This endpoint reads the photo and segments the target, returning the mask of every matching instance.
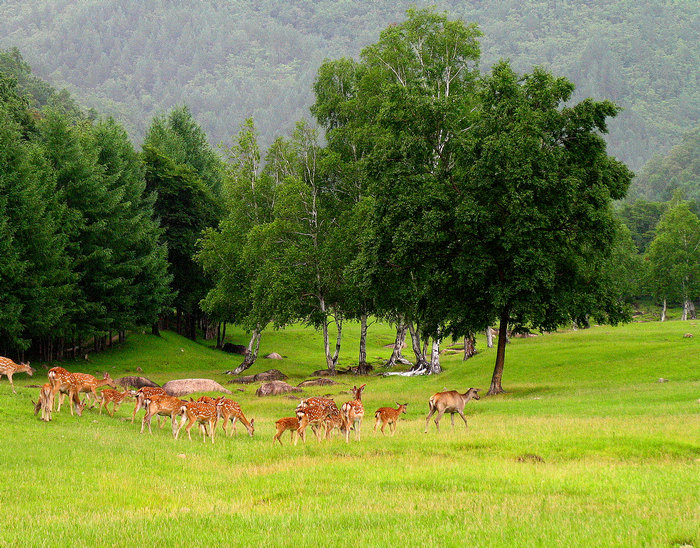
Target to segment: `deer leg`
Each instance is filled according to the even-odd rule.
[[[429,432],[428,431],[428,427],[430,418],[431,418],[436,411],[437,409],[431,405],[430,407],[430,411],[427,417],[426,418],[426,424],[425,433]]]
[[[465,424],[465,429],[469,430],[468,429],[467,421],[464,415],[463,411],[458,411],[459,414],[463,420]]]
[[[148,422],[149,428],[149,433],[153,433],[151,432],[150,423],[150,418],[147,410],[142,420],[142,425],[140,433],[143,434],[146,422]]]
[[[455,412],[451,413],[451,421],[452,429],[454,429],[454,413]]]
[[[360,415],[359,420],[356,420],[356,435],[357,441],[360,441],[361,437],[361,430],[362,418]]]
[[[232,435],[236,433],[236,421],[238,417],[234,416],[231,422],[232,424]]]
[[[438,414],[434,421],[436,425],[437,430],[439,433],[439,422],[442,417],[444,413],[444,411],[438,411]]]
[[[16,393],[13,382],[13,373],[11,372],[6,374],[11,385],[13,393],[17,394]]]
[[[140,399],[140,397],[137,397],[137,398],[134,410],[132,416],[132,424],[134,423],[136,412],[141,409],[142,402]]]
[[[191,429],[195,421],[195,420],[194,416],[192,419],[190,419],[186,427],[186,430],[188,435],[188,439],[191,441],[192,441],[191,434]]]
[[[113,417],[117,411],[120,405],[116,402],[113,402],[113,409],[111,414],[109,415]]]

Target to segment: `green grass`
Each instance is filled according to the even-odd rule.
[[[256,437],[249,438],[241,427],[233,438],[225,439],[219,427],[215,444],[201,442],[201,438],[173,440],[168,427],[142,436],[129,421],[133,404],[125,402],[114,419],[88,410],[81,419],[63,411],[46,425],[32,415],[32,401],[39,389],[26,387],[45,382],[46,371],[15,377],[18,394],[13,395],[6,380],[0,383],[0,460],[3,464],[0,505],[6,511],[0,523],[0,546],[119,546],[254,545],[493,546],[700,546],[700,331],[698,322],[653,322],[613,328],[602,327],[513,340],[507,350],[504,385],[508,393],[467,404],[468,434],[458,417],[453,431],[446,416],[439,436],[431,422],[429,434],[423,434],[428,397],[441,389],[488,388],[496,350],[478,340],[479,355],[464,363],[459,353],[443,355],[444,373],[431,378],[368,377],[363,399],[366,411],[361,441],[347,444],[338,437],[318,444],[311,434],[306,444],[277,446],[271,444],[276,418],[292,415],[297,402],[285,396],[258,398],[253,394],[258,385],[246,385],[235,395],[249,418],[256,417]],[[166,332],[162,338],[134,333],[122,347],[66,365],[71,370],[118,375],[142,374],[161,383],[174,378],[205,376],[225,384],[230,378],[222,373],[241,360]],[[324,365],[319,332],[296,327],[263,334],[260,355],[275,351],[287,357],[281,361],[259,359],[250,373],[278,367],[296,384]],[[374,409],[398,401],[410,403],[394,438],[372,433]],[[370,329],[368,357],[379,364],[394,336],[391,327],[375,323]],[[349,388],[361,379],[340,376],[340,385],[306,390],[302,396],[330,394],[340,403],[349,399]],[[358,326],[346,328],[341,365],[351,365],[357,353]],[[245,334],[232,331],[233,342],[245,343]]]

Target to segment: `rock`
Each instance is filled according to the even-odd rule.
[[[248,384],[256,382],[268,382],[278,380],[283,380],[289,378],[280,371],[275,369],[270,369],[270,370],[256,374],[257,375],[250,375],[236,378],[228,382],[233,383]]]
[[[221,347],[224,352],[242,355],[247,355],[247,347],[243,345],[239,345],[230,343],[226,343]]]
[[[139,366],[137,366],[136,370],[138,373],[142,373],[143,371],[143,369]]]
[[[657,382],[659,383],[663,383],[668,382],[668,379],[663,378],[659,378]]]
[[[283,381],[278,380],[266,383],[260,386],[256,392],[256,396],[266,396],[284,394],[290,392],[302,392],[301,388],[294,387]]]
[[[117,384],[125,388],[132,387],[139,389],[143,387],[157,387],[161,386],[147,378],[140,376],[126,376],[115,380],[116,384]]]
[[[540,456],[536,454],[532,454],[528,453],[517,457],[517,461],[520,462],[530,462],[545,463],[544,459]]]
[[[285,358],[279,354],[275,352],[269,354],[264,356],[264,359],[271,359],[280,360]]]
[[[163,385],[163,389],[171,396],[179,397],[193,393],[200,392],[219,392],[227,394],[232,394],[232,392],[228,390],[218,383],[209,379],[181,379],[169,381]]]
[[[322,369],[324,370],[318,370],[313,372],[312,374],[313,376],[326,377],[331,376],[331,371],[327,369]]]
[[[303,381],[297,385],[298,387],[315,386],[334,385],[339,383],[328,378],[319,378],[317,379],[310,379]]]
[[[686,333],[682,336],[685,338],[693,338],[693,334],[691,333]]]

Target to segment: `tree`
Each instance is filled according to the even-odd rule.
[[[661,320],[665,319],[665,305],[668,300],[677,300],[683,303],[682,319],[685,320],[689,317],[695,317],[695,309],[692,301],[700,296],[700,219],[690,209],[688,202],[676,200],[674,204],[665,212],[656,228],[656,237],[651,243],[646,257],[650,268],[650,282],[655,295],[664,300],[664,313]]]
[[[556,78],[538,67],[530,74],[518,76],[506,62],[499,62],[482,81],[476,118],[466,135],[457,166],[455,191],[450,198],[456,202],[453,241],[460,244],[453,247],[448,283],[455,291],[440,293],[450,298],[442,301],[452,335],[462,335],[485,328],[494,316],[500,320],[497,356],[489,394],[501,393],[507,330],[552,329],[572,321],[586,323],[589,315],[614,324],[627,318],[627,311],[602,274],[613,244],[616,225],[610,202],[623,197],[633,174],[624,165],[605,154],[605,143],[600,134],[607,131],[606,118],[615,116],[620,109],[608,101],[585,100],[571,107],[562,106],[570,99],[574,86],[564,78]]]

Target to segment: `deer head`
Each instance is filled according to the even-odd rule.
[[[29,376],[33,376],[34,371],[36,370],[30,366],[30,362],[25,363],[19,363],[20,367],[17,372],[26,372]]]
[[[356,400],[361,400],[361,396],[363,391],[366,386],[366,384],[364,384],[359,387],[353,386],[352,391]]]
[[[468,401],[471,399],[479,400],[480,398],[479,394],[477,393],[481,390],[480,389],[471,387],[464,395]]]
[[[246,425],[246,427],[251,438],[252,437],[253,437],[255,429],[254,426],[254,421],[255,419],[254,418],[250,420],[249,425]]]
[[[397,412],[398,410],[398,414],[405,413],[406,413],[406,410],[408,403],[401,404],[397,402],[395,402],[398,407]]]

